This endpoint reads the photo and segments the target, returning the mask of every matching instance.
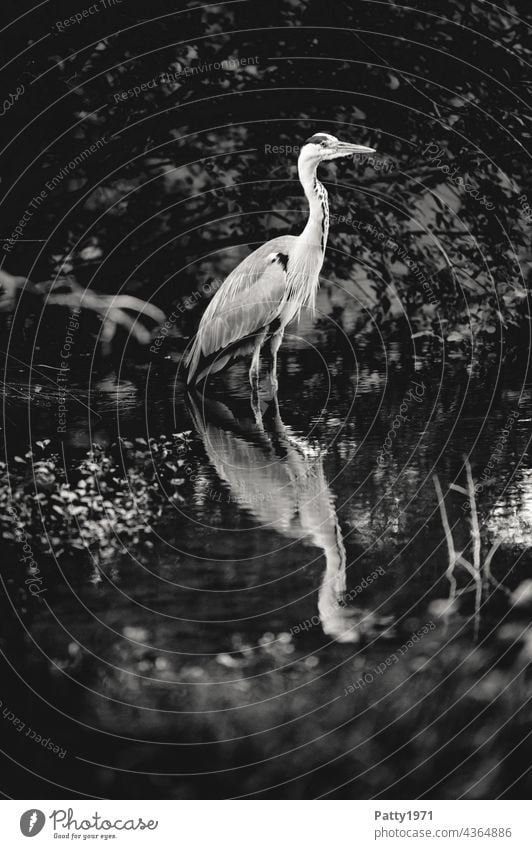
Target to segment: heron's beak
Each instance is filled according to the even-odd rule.
[[[338,155],[345,156],[351,156],[355,154],[371,154],[376,152],[376,149],[369,147],[349,143],[339,142],[337,149]]]

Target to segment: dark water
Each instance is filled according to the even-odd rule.
[[[87,795],[168,793],[187,796],[187,780],[174,773],[209,772],[209,764],[172,749],[173,744],[209,744],[259,733],[272,725],[264,700],[280,700],[283,723],[320,708],[341,695],[322,687],[328,675],[342,670],[347,680],[376,664],[427,622],[434,623],[432,646],[447,641],[449,624],[440,616],[450,593],[447,549],[433,476],[438,474],[456,547],[473,557],[465,494],[449,490],[451,483],[466,486],[465,458],[470,458],[473,477],[484,481],[477,498],[483,558],[495,539],[501,544],[492,561],[493,582],[479,588],[464,569],[456,568],[458,592],[451,617],[465,655],[506,616],[507,595],[529,575],[532,531],[532,476],[529,451],[532,393],[516,371],[481,379],[461,375],[446,367],[436,370],[403,362],[392,350],[385,363],[361,361],[354,370],[316,368],[315,353],[286,354],[278,399],[263,399],[259,410],[251,408],[245,372],[237,367],[204,398],[189,398],[170,361],[164,370],[128,368],[127,375],[115,373],[70,385],[69,416],[63,447],[67,465],[94,443],[147,446],[150,439],[186,433],[178,476],[185,482],[176,501],[164,500],[159,514],[135,517],[151,527],[149,539],[76,558],[60,557],[47,575],[46,603],[20,598],[16,575],[6,585],[19,621],[4,646],[7,656],[42,697],[26,709],[38,712],[47,733],[68,747],[66,760],[40,766],[45,779]],[[56,397],[46,377],[29,384],[23,378],[6,392],[7,453],[55,433]],[[234,759],[246,761],[245,743]],[[71,721],[48,709],[55,704]],[[153,777],[160,771],[173,778]]]

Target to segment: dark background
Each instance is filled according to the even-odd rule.
[[[348,163],[323,169],[333,214],[359,220],[362,230],[341,219],[332,225],[324,278],[349,277],[358,258],[379,324],[408,345],[412,331],[424,333],[437,358],[441,345],[429,335],[455,332],[451,357],[470,357],[470,329],[483,354],[498,348],[502,337],[515,348],[528,315],[529,231],[526,209],[530,193],[530,43],[526,3],[500,8],[480,2],[412,3],[408,9],[389,2],[239,2],[195,8],[155,1],[148,11],[134,0],[124,0],[66,27],[62,22],[84,4],[47,2],[21,17],[19,4],[4,3],[4,16],[20,17],[3,31],[4,96],[23,84],[25,92],[2,117],[2,236],[11,233],[35,192],[98,138],[109,141],[75,168],[47,196],[24,230],[23,239],[4,255],[2,270],[63,292],[65,276],[98,293],[135,294],[170,313],[183,296],[224,275],[242,255],[237,246],[257,244],[280,233],[301,231],[307,207],[294,171],[297,153],[265,153],[265,145],[298,145],[317,129],[375,147],[387,168]],[[30,349],[53,346],[53,309],[39,316],[43,294],[26,287],[10,343],[21,347],[30,328]],[[441,309],[433,309],[412,273],[382,241],[382,233],[396,240],[430,279]],[[175,335],[191,334],[204,306],[179,313]],[[171,73],[176,83],[160,84],[116,103],[118,94]],[[448,166],[452,174],[469,181],[479,198],[452,185],[441,168]],[[236,70],[215,69],[216,61],[245,59]],[[83,324],[89,335],[99,328],[89,308]],[[390,286],[401,301],[400,315],[391,307]],[[358,334],[374,332],[365,318],[359,317]],[[15,298],[9,297],[3,308],[12,313]],[[130,356],[149,357],[132,349]]]
[[[398,570],[376,592],[385,600],[400,585],[397,619],[413,609],[394,637],[399,645],[428,615],[420,600],[444,597],[446,556],[431,476],[437,462],[444,482],[463,481],[463,452],[475,446],[474,470],[480,476],[510,411],[521,409],[523,420],[508,440],[493,489],[503,491],[529,446],[530,398],[521,401],[529,362],[531,59],[529,3],[410,2],[243,0],[207,6],[123,0],[71,24],[64,22],[89,2],[46,2],[34,8],[3,0],[0,203],[0,324],[4,403],[2,654],[0,700],[69,751],[61,761],[2,722],[3,793],[17,798],[262,796],[415,797],[490,797],[530,795],[529,631],[530,591],[517,611],[497,593],[474,641],[471,595],[444,637],[441,631],[356,703],[357,718],[348,699],[329,712],[325,702],[359,673],[347,666],[341,682],[335,675],[348,656],[333,645],[321,677],[303,659],[321,646],[315,630],[289,656],[259,648],[245,671],[258,682],[246,699],[266,702],[263,712],[242,713],[232,669],[206,657],[177,671],[187,681],[177,704],[163,681],[141,693],[145,712],[120,705],[137,698],[123,669],[158,674],[155,654],[110,641],[92,620],[98,614],[119,633],[136,624],[106,591],[108,576],[172,615],[174,599],[166,590],[155,599],[145,574],[130,587],[130,564],[97,537],[105,517],[92,506],[79,514],[98,565],[91,571],[65,507],[65,470],[74,468],[73,488],[102,485],[83,458],[95,441],[103,447],[107,490],[125,541],[142,564],[173,576],[158,549],[148,549],[123,485],[115,443],[120,435],[129,440],[128,473],[147,515],[176,545],[184,533],[158,499],[143,427],[158,436],[191,428],[180,393],[175,413],[172,377],[204,308],[203,287],[223,277],[253,245],[303,227],[307,208],[295,168],[298,152],[270,151],[267,146],[297,146],[317,130],[378,149],[379,164],[343,162],[321,169],[333,217],[321,287],[329,305],[316,324],[333,381],[327,416],[315,432],[326,441],[328,421],[342,421],[353,389],[352,344],[357,348],[357,372],[384,392],[366,396],[330,455],[333,474],[370,431],[374,436],[352,477],[335,485],[345,499],[341,527],[352,528],[391,482],[394,469],[379,477],[373,459],[413,378],[426,380],[425,409],[396,440],[396,451],[411,465],[375,519],[383,525],[420,490],[422,499],[355,578],[400,552]],[[279,356],[290,422],[299,434],[325,401],[317,359],[287,348]],[[22,568],[6,508],[15,501],[61,616],[57,623],[20,589]],[[57,437],[54,388],[45,376],[57,368],[69,315],[82,308],[69,380],[79,399],[66,439]],[[498,528],[508,533],[497,573],[511,592],[529,579],[530,561],[523,538],[510,543],[512,515],[527,498],[509,495]],[[67,175],[45,197],[10,250],[6,241],[38,193],[63,169]],[[159,644],[197,649],[194,631],[176,634],[162,617]],[[386,240],[393,239],[432,283],[434,303]],[[211,702],[194,685],[200,664],[221,686]],[[175,311],[177,317],[158,352],[149,351],[161,322]],[[76,585],[91,615],[70,606],[64,574]],[[218,542],[205,534],[215,553],[204,578],[207,588],[222,580],[214,566]],[[175,448],[162,438],[157,444],[158,474]],[[429,417],[429,447],[409,461]],[[69,162],[103,137],[106,143],[71,169]],[[409,583],[436,539],[442,548]],[[336,295],[339,282],[357,297],[359,308]],[[158,84],[124,100],[121,93],[155,79]],[[82,403],[94,406],[100,416],[92,432]],[[379,643],[367,663],[378,664],[391,649]],[[286,622],[261,622],[259,633],[286,629]],[[302,579],[301,595],[318,583],[318,571]],[[305,683],[304,695],[269,700]],[[229,59],[244,60],[236,70],[212,67]],[[451,183],[452,173],[470,182],[469,193]],[[498,499],[486,484],[486,514]],[[224,507],[210,505],[216,521],[223,525]],[[194,457],[204,470],[208,462],[196,444]],[[330,317],[344,332],[329,339]],[[366,473],[352,511],[348,500]],[[96,657],[76,649],[77,642],[92,646]],[[174,74],[175,83],[159,83],[163,73]],[[424,532],[405,553],[421,522]],[[460,495],[452,509],[461,522]],[[312,706],[309,723],[296,723]],[[46,551],[50,528],[54,557]],[[419,674],[426,657],[437,658]],[[201,547],[203,533],[188,542]],[[164,483],[176,477],[169,466]]]

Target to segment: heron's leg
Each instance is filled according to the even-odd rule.
[[[252,359],[249,371],[249,378],[252,389],[255,390],[258,388],[258,385],[260,373],[260,343],[255,348]]]
[[[260,355],[262,346],[266,336],[266,330],[258,335],[255,344],[255,346],[249,371],[249,378],[252,390],[258,392],[260,373]]]
[[[253,413],[257,427],[262,431],[264,430],[262,414],[262,402],[259,397],[258,391],[253,390],[251,394],[250,402]]]
[[[277,354],[282,342],[284,333],[284,329],[273,335],[270,341],[270,362],[269,381],[272,392],[275,394],[278,390],[277,367]]]
[[[266,336],[266,330],[257,337],[249,372],[249,376],[251,387],[251,405],[255,418],[256,423],[259,428],[262,428],[262,404],[259,393],[260,381],[260,355],[262,346]]]

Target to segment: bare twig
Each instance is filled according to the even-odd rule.
[[[457,583],[454,571],[458,557],[455,547],[451,529],[449,523],[443,495],[438,476],[434,474],[433,480],[437,496],[443,528],[445,533],[448,552],[448,558],[449,562],[446,574],[450,584],[450,593],[449,600],[454,601],[456,594]]]
[[[471,517],[471,535],[473,543],[473,564],[476,572],[480,575],[481,567],[481,540],[476,501],[475,487],[472,475],[471,465],[466,457],[464,460],[466,470],[468,494],[470,503]]]
[[[45,306],[59,306],[71,309],[84,309],[96,313],[102,323],[101,343],[107,349],[119,325],[135,338],[138,343],[144,345],[150,342],[152,334],[139,318],[147,315],[157,326],[164,322],[165,314],[156,306],[131,295],[108,295],[84,288],[72,278],[68,278],[36,284],[24,277],[15,277],[0,269],[0,311],[12,312],[16,305],[17,299],[23,291],[43,299]],[[130,313],[136,314],[134,318]]]
[[[457,580],[455,572],[456,566],[461,566],[471,577],[474,582],[475,600],[475,636],[478,637],[480,622],[480,610],[482,599],[483,588],[491,584],[509,595],[509,591],[494,578],[491,573],[491,562],[501,543],[496,540],[482,560],[482,544],[476,499],[475,485],[469,460],[464,457],[464,464],[466,472],[467,489],[457,484],[451,484],[449,488],[468,497],[471,512],[470,523],[470,534],[473,556],[473,562],[469,561],[462,553],[456,549],[453,536],[448,517],[442,490],[438,477],[434,474],[433,479],[448,551],[448,565],[446,573],[450,585],[449,602],[453,602],[457,595]]]

